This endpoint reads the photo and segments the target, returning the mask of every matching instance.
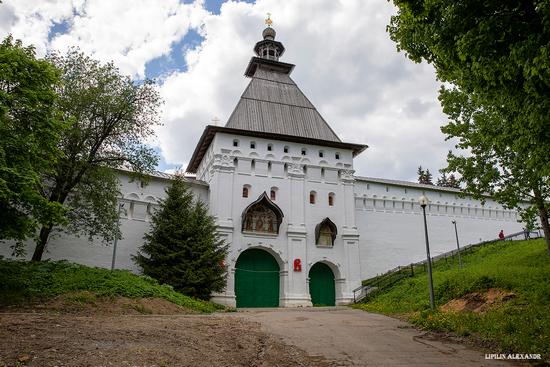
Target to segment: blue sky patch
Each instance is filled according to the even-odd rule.
[[[205,0],[205,8],[212,13],[218,15],[220,14],[221,5],[227,1],[213,0]],[[255,0],[242,0],[241,2],[251,3],[255,3]]]
[[[190,29],[187,34],[178,41],[172,44],[170,54],[158,57],[148,62],[145,66],[145,76],[150,79],[163,77],[163,75],[171,73],[175,71],[186,71],[187,67],[185,59],[185,54],[186,50],[192,49],[200,45],[204,39],[197,31],[196,29]]]
[[[54,22],[52,26],[50,28],[48,34],[48,41],[51,41],[55,36],[67,33],[69,31],[71,24],[70,20],[66,19],[58,23]]]

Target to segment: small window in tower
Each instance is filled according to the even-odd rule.
[[[234,147],[238,147],[239,145],[239,141],[240,140],[237,139],[233,140],[233,145]]]
[[[242,193],[242,197],[244,198],[248,198],[249,194],[249,188],[246,184],[244,187],[243,185]]]
[[[269,50],[269,55],[271,56],[275,56],[275,54],[274,50]]]
[[[335,153],[335,159],[339,160],[340,158],[340,153]]]
[[[321,178],[324,179],[325,179],[325,169],[323,168],[321,168]]]
[[[289,151],[289,147],[288,146],[284,146],[284,150],[283,148],[284,152],[284,153],[288,153]]]
[[[255,149],[256,147],[256,146],[255,142],[251,141],[253,142],[250,142],[250,147],[251,149]]]
[[[273,202],[274,200],[275,202],[277,193],[277,189],[276,187],[272,187],[270,191],[270,198]]]
[[[267,150],[270,151],[272,151],[272,144],[268,144],[267,146]]]
[[[303,156],[307,155],[307,150],[304,148],[302,148],[301,151],[301,155],[305,155]]]
[[[319,151],[319,157],[322,158],[324,157],[324,152],[323,151]]]
[[[335,194],[333,193],[329,193],[328,198],[328,202],[329,206],[334,206],[334,198]]]
[[[309,197],[309,203],[311,204],[315,204],[316,200],[316,193],[315,191],[311,191]]]

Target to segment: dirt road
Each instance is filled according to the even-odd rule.
[[[258,324],[237,318],[229,318],[217,315],[196,315],[146,316],[128,315],[106,316],[102,315],[86,316],[42,314],[0,314],[0,366],[40,366],[72,366],[76,367],[93,366],[163,367],[176,366],[210,367],[215,366],[301,366],[322,367],[332,365],[319,358],[310,357],[297,348],[282,343],[275,338],[259,330]]]
[[[229,315],[234,318],[262,323],[262,330],[280,337],[282,341],[295,346],[314,356],[321,356],[333,361],[339,366],[461,366],[510,366],[514,364],[501,361],[486,360],[483,352],[476,351],[463,345],[436,340],[413,328],[407,323],[391,318],[348,308],[306,308],[304,309],[292,309],[248,310]]]
[[[309,309],[260,309],[210,315],[116,315],[102,314],[86,315],[42,313],[0,314],[0,367],[13,366],[120,366],[153,367],[182,366],[206,367],[215,366],[263,366],[300,367],[359,366],[511,366],[501,361],[484,360],[484,353],[473,350],[466,346],[431,338],[403,322],[383,316],[345,308]]]

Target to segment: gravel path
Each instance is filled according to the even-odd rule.
[[[515,365],[507,362],[494,360],[485,360],[485,353],[464,345],[440,340],[414,328],[404,322],[381,315],[343,307],[335,308],[265,309],[244,310],[227,316],[260,323],[263,331],[280,337],[281,341],[299,348],[311,355],[324,357],[340,366],[461,366],[510,366]]]

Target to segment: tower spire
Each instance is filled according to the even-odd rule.
[[[268,27],[272,27],[271,26],[273,22],[271,19],[271,13],[268,12],[267,14],[267,18],[265,19],[265,23]]]
[[[272,26],[273,22],[271,18],[271,13],[267,13],[267,18],[265,19],[265,23],[267,26],[262,33],[263,40],[255,44],[254,50],[257,56],[261,58],[277,61],[279,61],[279,57],[284,53],[285,49],[281,42],[275,41],[276,32]]]

